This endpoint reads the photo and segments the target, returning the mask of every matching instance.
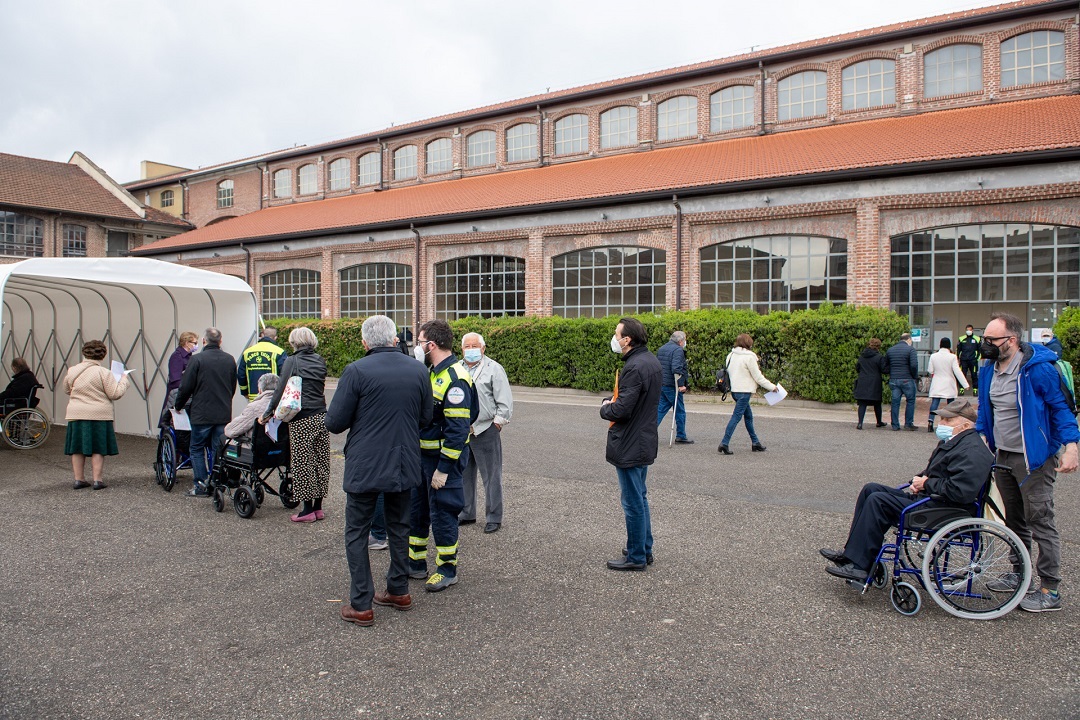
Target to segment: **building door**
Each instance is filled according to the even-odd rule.
[[[127,255],[130,249],[130,233],[117,231],[109,230],[107,234],[107,240],[106,257],[119,257]]]

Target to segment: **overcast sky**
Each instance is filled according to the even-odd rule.
[[[995,4],[986,0],[852,0],[744,2],[713,0],[545,0],[541,2],[447,0],[185,0],[167,3],[159,0],[0,0],[2,99],[0,103],[0,151],[62,162],[79,149],[121,183],[137,179],[143,158],[193,168],[298,145],[339,139],[399,124],[531,95],[745,52],[900,21]]]

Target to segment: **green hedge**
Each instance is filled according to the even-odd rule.
[[[687,333],[687,354],[691,387],[702,390],[714,387],[714,374],[733,345],[737,335],[746,331],[753,337],[763,373],[772,380],[779,380],[793,395],[824,402],[851,402],[856,360],[872,336],[880,339],[887,348],[909,329],[907,319],[887,310],[827,305],[815,310],[763,315],[754,312],[714,309],[637,315],[648,331],[650,349],[655,352],[676,329]],[[483,333],[489,353],[505,367],[511,383],[536,387],[565,387],[600,392],[611,390],[615,373],[622,363],[608,345],[619,318],[508,317],[489,319],[471,317],[452,322],[457,340],[470,331]],[[338,375],[348,363],[364,354],[360,338],[361,319],[331,321],[280,320],[272,322],[285,338],[292,328],[306,325],[315,332],[332,375]]]
[[[1074,369],[1074,383],[1080,380],[1076,373],[1080,366],[1080,327],[1080,307],[1067,307],[1060,315],[1053,329],[1055,335],[1063,345],[1063,359],[1071,363]],[[1076,391],[1074,386],[1074,396]]]

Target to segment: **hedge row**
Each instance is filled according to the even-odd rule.
[[[781,382],[793,395],[828,403],[851,401],[856,359],[872,337],[877,337],[888,347],[909,329],[907,319],[887,310],[826,305],[816,310],[759,314],[754,312],[715,309],[637,315],[648,331],[649,347],[655,352],[676,329],[687,333],[687,353],[691,387],[704,390],[714,386],[714,375],[741,332],[750,333],[765,376]],[[489,353],[503,365],[512,384],[539,387],[566,387],[598,392],[610,390],[620,361],[608,346],[619,317],[604,318],[508,317],[489,319],[467,318],[452,322],[457,340],[470,331],[483,333]],[[326,357],[331,374],[338,376],[347,364],[363,354],[360,333],[361,320],[273,321],[285,338],[292,328],[307,325],[320,337],[320,353]]]
[[[1080,380],[1076,371],[1080,368],[1080,328],[1080,307],[1067,307],[1059,317],[1054,327],[1054,333],[1063,345],[1063,359],[1069,361],[1074,369],[1074,384]],[[1076,391],[1074,386],[1074,396]]]

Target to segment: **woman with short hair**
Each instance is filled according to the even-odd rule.
[[[30,369],[28,364],[23,357],[17,357],[12,360],[12,378],[5,390],[0,393],[0,415],[3,415],[4,404],[10,404],[13,408],[24,407],[37,407],[38,399],[34,394],[39,384],[34,374]]]
[[[93,490],[99,490],[107,487],[102,478],[105,455],[118,455],[118,449],[114,429],[114,411],[113,402],[121,398],[129,385],[128,375],[124,374],[118,380],[109,369],[100,364],[108,354],[107,346],[99,340],[91,340],[82,346],[83,361],[70,368],[64,380],[64,392],[70,396],[65,417],[67,421],[65,444],[65,454],[71,456],[76,490],[92,486],[85,479],[85,460],[88,455],[92,460]]]
[[[750,408],[750,396],[761,387],[769,391],[776,391],[776,385],[769,381],[760,371],[758,356],[752,351],[753,339],[748,333],[742,333],[736,337],[735,345],[725,361],[731,384],[731,392],[736,404],[718,449],[723,455],[732,455],[729,445],[732,436],[740,421],[743,421],[752,442],[752,452],[762,452],[767,449],[760,441],[755,431],[752,412]]]
[[[291,461],[294,499],[304,502],[301,510],[290,518],[293,522],[306,523],[324,519],[322,500],[328,495],[330,467],[329,434],[325,424],[326,406],[324,389],[327,372],[325,360],[315,352],[319,341],[310,328],[300,326],[290,333],[289,342],[293,349],[282,367],[279,385],[260,420],[264,424],[273,416],[290,378],[299,377],[301,381],[301,410],[289,423]]]
[[[882,342],[877,338],[872,338],[858,359],[856,365],[857,377],[854,387],[854,396],[858,404],[858,421],[856,429],[862,430],[866,409],[869,405],[873,407],[876,420],[876,427],[882,427],[886,425],[882,420],[882,404],[883,382],[889,371],[889,365],[887,360],[881,352]]]

